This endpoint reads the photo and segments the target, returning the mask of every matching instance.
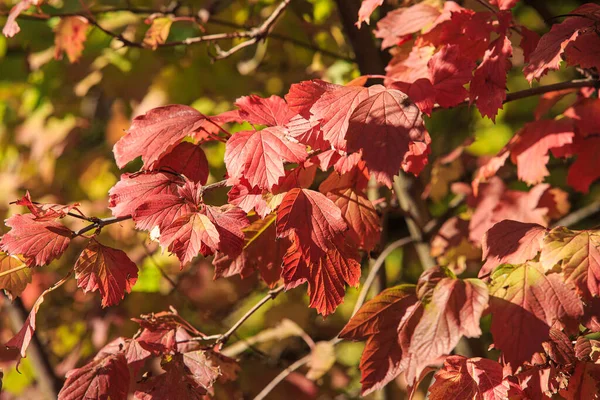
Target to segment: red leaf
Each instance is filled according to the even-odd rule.
[[[370,172],[374,174],[378,181],[391,187],[392,179],[405,164],[405,157],[412,150],[410,146],[411,142],[427,142],[427,133],[419,109],[400,91],[393,89],[387,89],[376,93],[360,103],[356,108],[350,118],[347,136],[349,151],[357,151],[362,149],[362,156]]]
[[[510,41],[504,34],[494,41],[484,55],[482,62],[475,71],[470,87],[470,100],[471,104],[475,103],[483,116],[487,116],[494,121],[498,111],[506,98],[506,75],[512,64],[509,59],[512,57],[512,46]]]
[[[65,17],[61,18],[59,24],[54,28],[55,36],[55,59],[61,59],[63,52],[67,54],[69,62],[73,63],[79,60],[84,49],[84,43],[87,38],[86,34],[89,26],[88,20],[79,16],[74,16],[70,17]]]
[[[331,143],[334,148],[340,150],[346,150],[346,134],[348,130],[349,121],[353,112],[359,104],[370,96],[383,90],[383,86],[378,85],[367,88],[360,86],[340,86],[335,90],[326,92],[315,102],[310,111],[315,119],[319,120],[324,139]]]
[[[183,266],[189,262],[200,253],[206,257],[218,250],[230,254],[236,254],[240,252],[243,246],[244,240],[243,228],[248,225],[245,213],[238,208],[218,207],[205,206],[202,211],[191,213],[178,218],[162,232],[159,240],[163,247],[168,247],[169,251],[176,254]]]
[[[373,250],[380,240],[381,226],[377,212],[369,199],[362,193],[357,191],[352,188],[340,189],[327,193],[327,197],[335,203],[340,209],[345,222],[349,226],[348,234],[353,243],[368,251]]]
[[[99,291],[102,298],[102,306],[105,307],[118,304],[124,297],[124,292],[130,293],[137,280],[138,272],[138,268],[123,251],[105,246],[93,239],[83,251],[75,264],[74,268],[78,285],[85,292],[90,292]]]
[[[252,124],[272,126],[285,126],[296,113],[289,108],[283,98],[274,95],[268,98],[264,98],[254,95],[244,96],[236,100],[235,104],[240,110],[240,118]]]
[[[496,6],[501,10],[508,10],[515,6],[518,2],[520,0],[490,0],[490,4]]]
[[[299,114],[306,119],[309,119],[311,114],[310,109],[314,104],[324,93],[338,89],[339,86],[317,79],[305,81],[291,85],[289,92],[285,97],[289,108]]]
[[[429,398],[432,400],[442,400],[446,399],[463,400],[472,400],[476,399],[487,400],[502,400],[508,398],[509,384],[503,380],[502,366],[496,362],[492,360],[480,358],[474,358],[468,359],[462,356],[451,356],[445,359],[443,368],[438,371],[434,377],[434,382],[429,389]]]
[[[591,136],[584,139],[576,139],[572,150],[577,154],[577,158],[568,170],[567,183],[574,189],[584,193],[588,193],[591,184],[600,177],[600,170],[597,166],[597,156],[600,150],[600,136]]]
[[[5,225],[13,229],[1,237],[0,246],[2,250],[12,255],[23,255],[26,259],[28,266],[43,266],[49,264],[53,259],[58,259],[67,248],[73,235],[72,231],[63,225],[55,221],[36,221],[33,214],[18,214],[9,218],[5,221]]]
[[[564,397],[567,400],[578,400],[597,399],[600,392],[600,365],[588,362],[579,362],[576,366],[575,370],[569,381],[568,387],[564,390],[560,390],[560,395]]]
[[[600,38],[597,34],[596,27],[591,29],[580,30],[580,34],[573,43],[566,47],[565,52],[566,61],[568,65],[578,65],[582,68],[586,69],[595,68],[600,68]],[[599,19],[598,14],[599,8],[597,8],[594,16],[597,25]]]
[[[177,175],[160,172],[155,173],[123,174],[119,182],[109,190],[109,207],[115,217],[124,217],[130,215],[134,215],[137,209],[153,195],[176,195],[178,184],[184,183]]]
[[[525,362],[530,362],[535,354],[542,351],[542,342],[549,340],[550,329],[557,321],[564,322],[571,318],[576,319],[583,315],[583,306],[572,285],[566,284],[558,274],[552,274],[546,275],[540,265],[534,261],[519,265],[504,265],[497,268],[492,275],[492,282],[490,288],[490,312],[492,316],[491,332],[494,339],[494,347],[502,352],[502,359],[509,369],[513,372]]]
[[[363,0],[360,8],[358,14],[358,20],[355,25],[360,29],[363,21],[370,25],[370,18],[371,14],[375,11],[375,9],[382,5],[384,0]]]
[[[286,126],[290,136],[299,142],[310,147],[314,150],[332,151],[331,148],[331,144],[324,139],[320,121],[315,119],[308,120],[300,115],[295,115]]]
[[[425,78],[420,78],[411,84],[397,81],[392,83],[392,87],[399,90],[408,95],[408,96],[419,108],[425,115],[431,116],[431,113],[435,104],[436,92],[434,87],[429,79]]]
[[[176,146],[183,139],[203,129],[203,126],[209,124],[203,115],[192,107],[181,105],[170,105],[152,109],[145,114],[134,118],[131,126],[125,135],[115,144],[113,151],[117,165],[122,168],[129,162],[141,155],[143,163],[145,169],[151,169],[157,161]]]
[[[536,33],[523,26],[520,27],[521,31],[522,37],[520,44],[521,49],[522,48],[524,55],[524,59],[526,63],[530,62],[531,55],[536,48],[540,40],[540,36]]]
[[[133,218],[136,224],[136,228],[143,230],[152,231],[155,227],[159,227],[159,232],[162,232],[176,220],[181,217],[196,211],[196,205],[186,198],[172,194],[156,194],[146,197],[144,200],[134,211]]]
[[[402,370],[401,361],[408,349],[409,342],[416,323],[419,321],[422,311],[414,290],[414,286],[404,285],[387,289],[363,305],[360,309],[350,320],[339,335],[340,338],[352,340],[367,340],[366,346],[363,352],[360,363],[362,391],[363,396],[380,389],[399,375]]]
[[[270,127],[259,131],[245,131],[236,133],[227,141],[225,155],[225,162],[230,179],[239,179],[246,178],[250,186],[269,190],[278,183],[280,178],[285,175],[284,162],[298,163],[306,159],[307,153],[304,145],[290,141],[286,138],[287,130],[280,127]]]
[[[281,266],[283,262],[283,257],[289,245],[288,240],[276,240],[275,215],[271,215],[266,218],[257,220],[244,229],[245,239],[244,250],[238,255],[229,255],[219,252],[215,256],[213,263],[215,267],[215,278],[224,277],[230,277],[239,274],[242,278],[246,278],[256,271],[259,271],[263,279],[269,286],[273,286],[279,280],[281,272]]]
[[[130,375],[125,356],[121,353],[119,353],[102,358],[96,359],[82,367],[69,372],[65,383],[58,396],[58,400],[102,399],[121,400],[126,400],[128,396]]]
[[[482,315],[488,304],[488,290],[485,284],[477,279],[464,279],[443,278],[437,282],[433,280],[430,284],[435,285],[431,290],[420,296],[420,301],[426,301],[423,314],[411,337],[406,367],[407,381],[413,382],[427,366],[435,362],[439,357],[450,353],[463,335],[467,337],[479,337],[481,333],[479,322]],[[419,285],[426,284],[422,276]]]
[[[64,217],[73,210],[77,210],[77,207],[81,204],[77,203],[70,205],[64,205],[48,203],[41,203],[33,202],[28,191],[27,191],[24,197],[14,202],[14,204],[24,206],[35,216],[35,221],[49,221]]]
[[[490,230],[485,233],[482,243],[482,248],[483,252],[482,259],[487,261],[481,269],[479,273],[479,277],[483,277],[493,271],[494,268],[501,264],[520,264],[533,259],[541,250],[544,238],[547,231],[544,227],[540,225],[509,220],[504,220],[494,225]]]
[[[598,20],[595,15],[600,9],[600,5],[589,3],[583,5],[569,13],[574,16],[567,17],[562,23],[553,25],[551,30],[541,38],[535,50],[531,55],[529,64],[524,68],[524,72],[528,80],[531,82],[535,79],[539,79],[550,70],[557,70],[562,60],[561,56],[567,49],[576,46],[576,41],[580,35],[586,37],[581,41],[586,42],[596,35],[594,27]],[[567,59],[570,65],[581,63],[586,64],[592,64],[585,54],[574,50],[569,50]]]
[[[247,213],[254,209],[258,215],[262,218],[266,217],[272,210],[269,200],[273,195],[269,192],[256,187],[250,188],[248,183],[243,179],[242,182],[236,185],[233,185],[231,189],[228,193],[228,202],[233,205],[237,206]]]
[[[464,86],[472,79],[472,73],[475,63],[461,55],[459,47],[455,45],[448,45],[443,48],[432,57],[428,64],[430,79],[435,91],[435,100],[441,107],[448,108],[456,105],[463,101],[467,97],[468,93]]]
[[[205,154],[201,147],[189,142],[183,142],[174,147],[172,151],[161,158],[154,168],[156,170],[161,169],[172,172],[176,172],[185,176],[192,181],[204,185],[207,181],[209,173],[209,165]]]
[[[288,290],[308,281],[308,292],[310,300],[309,306],[316,309],[318,313],[326,316],[334,312],[338,305],[343,302],[346,285],[353,286],[358,285],[361,272],[359,258],[357,251],[341,240],[332,244],[330,248],[318,258],[312,257],[308,262],[295,239],[285,255],[282,276]]]
[[[395,45],[399,38],[419,31],[434,21],[440,15],[440,11],[433,7],[423,3],[420,3],[413,6],[404,8],[399,8],[390,12],[377,23],[377,29],[375,32],[375,37],[383,39],[382,44],[382,49]]]
[[[574,122],[577,133],[582,137],[586,137],[595,134],[600,133],[600,129],[598,127],[600,124],[600,99],[594,98],[587,98],[579,101],[573,106],[568,109],[564,112],[564,116],[571,118]],[[561,97],[559,97],[557,101],[561,99],[565,94],[573,92],[572,89],[563,93]]]
[[[346,231],[347,226],[342,217],[341,210],[329,199],[322,194],[313,190],[295,188],[286,194],[279,208],[277,219],[277,237],[290,237],[293,233],[297,235],[298,246],[311,256],[316,255],[317,260],[322,253],[326,252],[340,235]]]

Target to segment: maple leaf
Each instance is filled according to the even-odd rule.
[[[377,23],[377,29],[375,32],[375,37],[383,39],[381,46],[382,50],[396,44],[401,37],[417,32],[433,22],[440,15],[440,11],[429,5],[423,3],[419,3],[411,7],[401,8],[391,11]]]
[[[299,114],[306,119],[310,118],[311,113],[310,110],[314,104],[324,93],[338,89],[340,86],[317,79],[308,81],[304,81],[291,85],[287,95],[285,95],[285,99],[290,109]]]
[[[209,171],[208,161],[204,152],[201,147],[189,142],[183,142],[174,147],[172,151],[161,158],[154,168],[156,170],[161,169],[178,173],[184,175],[193,182],[197,182],[203,185],[207,182]]]
[[[508,398],[509,384],[503,380],[502,366],[495,361],[482,358],[472,358],[468,359],[462,356],[449,356],[444,362],[444,365],[434,376],[433,384],[429,387],[429,398],[432,400],[442,400],[450,398],[457,400],[477,400],[481,399],[490,400],[500,400]]]
[[[408,98],[404,93],[394,89],[388,89],[378,92],[360,103],[350,117],[347,135],[348,151],[357,151],[362,149],[362,157],[371,173],[381,182],[391,187],[393,176],[405,165],[406,155],[415,152],[410,147],[411,142],[421,142],[426,143],[428,138],[420,111]],[[426,151],[423,156],[426,162]]]
[[[474,62],[466,58],[461,55],[459,46],[455,45],[448,45],[443,48],[432,57],[428,64],[429,78],[435,91],[435,101],[442,107],[447,108],[452,107],[460,103],[467,97],[468,93],[464,87],[472,78],[472,71],[474,67]]]
[[[41,203],[33,202],[28,190],[25,195],[20,199],[14,202],[14,204],[24,206],[35,216],[35,221],[49,221],[64,217],[73,210],[77,210],[77,207],[81,204],[77,203],[70,205],[64,205],[48,203]]]
[[[339,240],[330,244],[328,249],[317,258],[313,256],[305,257],[296,237],[284,256],[282,276],[286,286],[286,290],[296,287],[304,282],[308,282],[308,293],[310,300],[309,306],[316,309],[318,313],[326,316],[334,312],[338,305],[342,303],[345,293],[345,285],[358,286],[361,272],[358,252],[346,242]]]
[[[30,268],[27,267],[0,277],[0,290],[4,290],[5,293],[11,300],[15,297],[19,296],[31,280],[32,273]],[[8,254],[0,252],[0,274],[5,273],[8,271],[14,270],[20,267],[24,266],[24,262],[16,256],[12,256]]]
[[[144,169],[151,169],[158,160],[173,149],[184,138],[204,129],[205,125],[211,125],[201,113],[191,107],[182,105],[168,105],[161,107],[155,108],[140,116],[135,117],[127,133],[115,144],[113,151],[117,165],[122,168],[129,162],[140,156],[142,157]]]
[[[216,253],[213,263],[215,267],[215,278],[224,277],[230,277],[239,274],[242,278],[246,278],[256,271],[259,271],[264,281],[271,287],[279,280],[281,272],[281,266],[283,262],[283,257],[289,245],[287,240],[276,240],[276,227],[275,225],[276,215],[272,214],[263,219],[258,219],[243,229],[245,236],[244,248],[239,255],[231,256],[220,252]]]
[[[538,34],[530,30],[524,26],[520,27],[522,38],[520,44],[521,49],[523,50],[524,60],[528,64],[530,61],[531,55],[534,51],[539,43],[540,37]]]
[[[371,14],[375,11],[375,9],[379,7],[383,4],[384,0],[363,0],[360,8],[358,12],[358,21],[354,24],[360,29],[363,21],[370,25],[370,18]]]
[[[584,193],[588,193],[590,184],[600,177],[600,169],[595,167],[597,158],[598,151],[600,151],[600,136],[593,135],[582,139],[576,138],[573,144],[572,150],[578,157],[568,170],[567,183],[576,190]]]
[[[310,120],[306,119],[298,114],[292,118],[286,126],[289,136],[293,138],[304,145],[309,146],[314,150],[322,150],[322,153],[317,154],[317,157],[326,152],[337,154],[337,152],[331,149],[331,144],[324,139],[320,121],[314,118]]]
[[[360,362],[362,392],[363,396],[380,389],[399,375],[402,370],[401,361],[408,349],[412,332],[422,313],[415,291],[415,285],[402,285],[388,288],[363,305],[359,310],[350,320],[339,334],[340,338],[357,341],[367,340]]]
[[[163,247],[168,247],[169,251],[177,255],[182,265],[189,263],[199,252],[206,257],[218,250],[230,254],[239,254],[244,244],[244,236],[242,229],[249,225],[245,214],[240,208],[227,206],[219,207],[205,206],[202,210],[179,217],[165,229],[161,233],[159,240]]]
[[[253,210],[262,218],[265,218],[273,210],[271,202],[273,195],[271,192],[255,187],[252,189],[244,178],[239,184],[233,185],[228,193],[228,202],[231,204],[239,207],[247,213]]]
[[[566,389],[560,391],[560,395],[567,400],[599,399],[600,390],[600,365],[589,362],[578,362],[573,373],[569,380],[569,383]]]
[[[337,188],[331,191],[326,192],[327,197],[341,210],[343,219],[349,227],[348,234],[350,239],[364,249],[368,251],[373,250],[380,240],[381,226],[377,212],[369,199],[362,193],[351,187],[345,188]],[[322,184],[319,190],[323,191]]]
[[[276,228],[278,237],[288,237],[295,233],[299,247],[309,253],[309,257],[317,259],[331,247],[332,242],[348,229],[343,219],[341,211],[332,201],[322,194],[313,190],[295,188],[286,193],[278,210]]]
[[[130,374],[125,357],[122,352],[102,358],[98,358],[80,368],[72,370],[67,374],[65,383],[58,396],[59,400],[99,399],[126,400],[128,395],[129,387]]]
[[[12,229],[1,238],[0,243],[0,248],[11,255],[17,255],[22,254],[29,266],[43,266],[49,264],[53,259],[58,259],[67,248],[73,235],[72,231],[63,225],[55,221],[36,221],[34,214],[17,214],[6,220],[5,224]]]
[[[535,79],[539,79],[550,70],[556,70],[559,68],[563,53],[567,50],[567,62],[571,65],[575,65],[580,64],[592,66],[598,66],[598,57],[595,62],[590,62],[585,53],[574,49],[582,47],[577,46],[578,42],[582,44],[596,40],[595,26],[598,22],[597,16],[600,6],[592,3],[588,3],[581,6],[569,13],[571,16],[567,17],[562,23],[553,25],[551,31],[542,36],[535,49],[531,55],[529,64],[524,68],[524,72],[527,79],[531,82]]]
[[[225,162],[230,179],[246,179],[251,187],[258,187],[262,189],[272,189],[285,174],[284,162],[299,163],[306,159],[307,155],[305,146],[291,141],[286,137],[287,131],[281,127],[271,127],[258,131],[245,131],[236,133],[227,141],[225,153]]]
[[[278,96],[274,95],[268,98],[264,98],[254,95],[244,96],[236,100],[235,104],[240,110],[239,114],[241,119],[252,124],[271,126],[285,126],[296,113],[289,108],[284,99]]]
[[[551,230],[545,238],[540,258],[540,262],[545,270],[551,270],[554,266],[559,265],[564,276],[565,284],[573,283],[588,298],[600,295],[600,231],[572,231],[562,227],[558,227]]]
[[[509,59],[512,57],[512,46],[510,41],[507,36],[503,35],[491,43],[490,47],[485,53],[482,62],[475,71],[470,86],[470,104],[475,103],[483,116],[487,116],[494,121],[498,111],[506,98],[506,75],[512,64]]]
[[[122,174],[119,182],[109,190],[109,207],[115,217],[124,217],[130,215],[134,215],[137,209],[153,195],[177,195],[177,187],[184,182],[176,175],[162,172],[155,172],[153,173],[127,174]]]
[[[346,150],[346,135],[352,113],[361,102],[371,96],[385,89],[380,85],[376,85],[368,88],[357,86],[340,86],[335,90],[325,92],[314,104],[311,108],[310,111],[314,119],[320,120],[320,125],[324,139],[331,143],[334,148],[340,150]]]
[[[497,223],[487,231],[482,241],[482,260],[487,260],[479,272],[479,277],[485,276],[492,272],[494,268],[501,264],[521,264],[534,258],[540,252],[547,231],[544,227],[537,224],[525,223],[509,220],[504,220]]]
[[[169,35],[172,23],[173,23],[172,19],[168,17],[159,17],[152,19],[151,24],[149,28],[146,32],[144,37],[143,44],[153,50],[157,49],[159,45],[165,43]]]
[[[428,276],[434,276],[438,268],[430,270],[430,275],[425,274],[420,278],[417,288],[419,297],[424,307],[423,314],[412,334],[406,362],[406,377],[409,382],[413,382],[427,366],[433,363],[441,356],[448,354],[456,345],[462,336],[471,337],[477,337],[481,335],[479,324],[480,319],[488,304],[488,290],[485,284],[477,279],[459,279],[447,277],[428,281]],[[418,290],[424,286],[434,286],[422,292]]]
[[[576,319],[583,315],[583,306],[581,300],[577,297],[572,284],[566,284],[558,274],[545,274],[540,264],[536,262],[529,262],[519,265],[512,265],[506,264],[499,267],[494,271],[490,288],[490,312],[492,316],[492,324],[490,329],[494,339],[494,347],[501,351],[504,363],[513,371],[525,362],[531,362],[535,353],[542,351],[542,343],[549,339],[550,328],[558,321],[565,323],[571,318]]]
[[[102,307],[112,306],[118,304],[124,297],[124,292],[130,293],[137,280],[138,272],[138,268],[123,251],[105,246],[95,240],[91,240],[87,247],[83,251],[74,266],[75,274],[79,286],[85,292],[90,292],[99,291],[102,298]]]
[[[600,129],[598,128],[600,121],[600,99],[590,98],[585,98],[578,101],[576,104],[565,111],[564,115],[574,121],[576,131],[580,137],[587,137],[593,134],[600,133]],[[573,92],[572,88],[570,91],[564,91],[560,92],[557,101],[561,99],[565,94]]]
[[[140,204],[136,208],[132,216],[136,224],[136,228],[143,230],[152,231],[155,227],[159,227],[159,232],[163,231],[172,224],[176,220],[181,217],[192,213],[197,210],[196,205],[190,199],[180,195],[168,194],[156,194],[149,196]]]
[[[84,43],[87,38],[86,34],[89,26],[87,19],[79,16],[75,16],[69,17],[60,18],[60,21],[54,30],[55,34],[55,52],[54,56],[57,60],[62,58],[63,51],[67,55],[69,62],[73,63],[79,60],[84,48]]]
[[[427,67],[435,51],[434,46],[424,46],[420,47],[416,46],[410,48],[410,51],[404,49],[405,45],[400,50],[394,49],[392,59],[386,67],[386,75],[388,78],[409,83],[413,83],[422,78],[429,78],[429,72]]]

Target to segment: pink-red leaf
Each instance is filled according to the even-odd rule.
[[[82,367],[69,372],[65,383],[58,396],[58,400],[74,400],[95,399],[126,400],[128,395],[130,375],[125,357],[122,352],[99,359],[96,359]]]
[[[113,149],[117,165],[122,168],[129,162],[140,156],[142,157],[144,168],[149,169],[162,157],[169,152],[184,138],[202,129],[207,122],[204,116],[192,107],[181,105],[169,105],[152,109],[145,114],[135,118],[126,135],[117,142]]]
[[[138,272],[138,268],[123,251],[105,246],[93,239],[83,251],[75,264],[74,268],[78,285],[85,292],[90,292],[99,291],[102,298],[102,306],[105,307],[118,304],[124,297],[125,292],[130,293],[137,280]]]
[[[290,141],[286,136],[287,131],[280,127],[271,127],[258,131],[248,131],[238,132],[229,139],[226,145],[225,162],[229,176],[235,180],[245,178],[251,186],[269,190],[278,183],[280,179],[285,175],[284,162],[298,163],[306,159],[307,153],[304,145]]]
[[[296,113],[289,108],[283,98],[274,95],[268,98],[264,98],[254,95],[244,96],[236,100],[235,104],[240,110],[240,119],[254,124],[272,126],[285,126]]]
[[[193,182],[197,182],[203,185],[207,181],[209,173],[209,165],[205,154],[201,147],[189,142],[183,142],[174,147],[172,151],[160,159],[160,160],[153,169],[162,169],[167,171],[174,172],[184,175]]]
[[[357,28],[361,29],[362,22],[367,22],[365,23],[370,24],[370,17],[374,10],[383,4],[384,0],[363,0],[360,8],[358,14],[358,20],[356,23]]]
[[[441,13],[436,8],[424,3],[419,3],[413,6],[404,8],[399,8],[389,13],[377,23],[377,29],[375,32],[375,37],[383,39],[382,44],[382,49],[395,45],[401,37],[417,32],[431,24]]]
[[[55,221],[50,220],[46,221],[36,221],[34,214],[17,214],[6,220],[5,224],[12,229],[1,238],[0,244],[0,248],[4,251],[12,255],[23,255],[26,259],[28,266],[41,266],[49,264],[53,260],[59,258],[67,248],[73,235],[72,231],[63,225]]]

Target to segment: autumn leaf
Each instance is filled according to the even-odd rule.
[[[502,366],[495,361],[482,358],[472,358],[468,359],[462,356],[453,356],[447,357],[442,368],[434,375],[433,383],[429,389],[429,398],[432,400],[442,400],[451,398],[457,400],[476,400],[480,399],[491,400],[502,400],[508,398],[509,387],[508,382],[503,380]]]
[[[392,89],[386,89],[369,97],[358,105],[350,117],[347,136],[349,152],[362,150],[362,157],[371,173],[376,177],[378,181],[391,187],[393,177],[403,166],[407,154],[414,153],[414,149],[409,148],[412,142],[426,142],[428,135],[424,125],[420,111],[401,91]]]
[[[508,37],[503,35],[490,44],[490,48],[485,52],[482,62],[475,71],[470,86],[470,104],[475,103],[481,114],[488,117],[494,121],[498,111],[506,98],[506,85],[507,73],[511,66],[510,58],[512,57],[512,46]]]
[[[578,46],[585,43],[590,40],[595,40],[595,26],[598,21],[597,13],[600,8],[598,4],[588,3],[570,12],[568,17],[561,24],[554,24],[549,32],[542,36],[535,49],[531,55],[529,64],[524,69],[524,73],[530,83],[535,79],[539,79],[550,70],[557,70],[562,60],[563,53],[567,50],[567,62],[571,65],[581,64],[589,66],[597,66],[597,60],[594,64],[588,62],[586,54],[576,49],[583,48]]]
[[[417,32],[424,28],[435,20],[441,14],[437,9],[427,4],[419,3],[410,7],[399,8],[390,12],[377,23],[377,29],[375,32],[375,37],[383,39],[381,46],[382,50],[396,44],[401,37]]]
[[[67,374],[65,383],[58,396],[58,400],[75,400],[91,398],[99,399],[106,398],[106,399],[123,400],[127,399],[129,388],[130,375],[125,357],[122,352],[102,358],[98,358],[80,368],[72,370]]]
[[[254,95],[244,96],[236,100],[235,104],[240,110],[239,114],[241,119],[252,124],[271,126],[285,126],[296,113],[290,109],[283,98],[274,95],[268,98],[264,98]]]
[[[76,208],[81,204],[77,203],[70,205],[64,205],[49,203],[41,203],[33,202],[28,190],[23,197],[14,202],[14,204],[24,206],[35,216],[35,221],[49,221],[64,217],[73,210],[76,210],[81,216],[81,212]]]
[[[9,13],[4,27],[2,32],[5,37],[13,37],[20,32],[20,27],[16,21],[20,14],[29,9],[32,5],[39,6],[45,1],[43,0],[21,0],[12,7]]]
[[[95,240],[91,240],[87,247],[83,251],[74,266],[75,274],[79,287],[86,292],[90,292],[99,291],[102,298],[102,307],[117,305],[124,297],[124,292],[130,293],[137,280],[138,272],[138,268],[123,251],[105,246]]]
[[[226,144],[225,161],[230,179],[246,179],[251,187],[257,187],[261,189],[272,189],[285,174],[284,162],[290,162],[297,163],[303,161],[307,155],[305,146],[291,141],[286,136],[287,131],[280,127],[271,127],[258,131],[247,131],[239,132],[231,137]]]
[[[206,125],[210,124],[203,115],[192,107],[181,105],[170,105],[152,109],[145,114],[135,117],[126,135],[115,144],[113,151],[117,165],[122,168],[129,162],[140,156],[146,169],[151,169],[158,160],[169,152],[182,140],[187,136],[191,136],[197,132],[203,130]]]
[[[358,20],[355,25],[360,29],[363,21],[370,25],[370,18],[371,14],[375,11],[375,9],[379,7],[383,4],[384,0],[363,0],[360,8],[358,14]]]
[[[161,158],[154,168],[156,170],[160,169],[171,172],[175,172],[184,175],[193,182],[197,182],[203,185],[206,183],[209,175],[209,165],[205,154],[201,147],[189,142],[182,142],[175,147],[172,151]]]
[[[298,83],[292,84],[288,92],[285,96],[285,99],[290,109],[299,114],[305,119],[309,119],[311,115],[310,111],[315,102],[326,93],[340,88],[341,87],[318,79],[313,79],[315,80],[303,81]]]
[[[283,262],[283,257],[289,245],[288,240],[276,240],[276,215],[272,214],[263,219],[258,219],[242,230],[245,236],[244,249],[237,255],[231,256],[220,252],[216,253],[213,263],[215,267],[215,278],[226,277],[230,277],[239,274],[242,278],[246,278],[258,270],[262,278],[269,286],[273,286],[279,280],[281,272],[281,266]]]
[[[549,270],[558,265],[563,273],[565,282],[575,284],[582,294],[589,298],[600,295],[600,234],[596,231],[572,231],[564,227],[558,227],[551,230],[545,238],[540,257],[540,262],[545,270]]]
[[[569,380],[568,387],[564,390],[560,390],[560,395],[567,400],[599,399],[598,398],[600,391],[600,365],[589,362],[578,362],[574,372]]]
[[[87,38],[87,32],[89,25],[88,20],[79,16],[74,16],[70,17],[60,18],[60,21],[54,30],[55,34],[55,59],[61,59],[64,52],[71,63],[78,61],[82,54],[84,47],[84,43]]]
[[[508,10],[515,6],[519,1],[520,0],[490,0],[490,4],[496,6],[501,10]]]
[[[576,190],[585,193],[589,191],[590,185],[600,177],[600,171],[595,165],[596,156],[600,148],[600,136],[591,136],[583,139],[576,139],[573,145],[573,152],[577,154],[577,158],[570,167],[567,178],[567,183]]]
[[[0,252],[0,290],[3,290],[11,300],[15,297],[19,296],[25,288],[31,281],[32,272],[30,267],[27,266],[22,260],[15,256]]]
[[[423,311],[417,299],[414,285],[402,285],[387,289],[363,305],[341,331],[338,337],[349,340],[359,341],[367,340],[360,363],[362,389],[360,393],[364,396],[383,387],[398,376],[402,371],[402,360],[408,350],[412,332]]]
[[[59,258],[67,248],[73,235],[72,231],[63,225],[55,221],[36,221],[34,214],[17,214],[6,220],[5,224],[12,229],[1,238],[0,243],[0,248],[4,251],[11,255],[22,255],[26,259],[26,263],[30,266],[43,266],[48,264],[53,260]]]
[[[571,319],[577,319],[583,315],[583,306],[581,300],[577,297],[573,285],[565,284],[558,274],[545,274],[540,264],[536,262],[529,262],[519,265],[512,265],[506,264],[499,267],[494,271],[490,288],[490,312],[492,316],[491,332],[494,338],[494,347],[502,352],[502,358],[505,364],[514,372],[523,362],[530,362],[535,353],[542,351],[542,343],[549,339],[550,328],[557,322],[567,323]]]
[[[309,253],[310,258],[315,254],[317,259],[330,248],[332,243],[346,230],[347,226],[342,217],[341,211],[332,201],[322,194],[313,190],[295,188],[288,192],[282,201],[277,214],[277,237],[289,237],[295,233],[298,246]]]
[[[149,29],[146,32],[144,37],[143,44],[153,50],[157,50],[158,46],[166,42],[170,32],[171,26],[173,22],[171,18],[167,17],[160,17],[152,19]]]
[[[537,224],[525,223],[508,220],[504,220],[495,224],[491,229],[487,231],[482,241],[482,259],[487,260],[479,272],[479,276],[482,277],[492,272],[494,268],[501,264],[520,264],[533,259],[541,251],[543,242],[547,231],[544,227]]]

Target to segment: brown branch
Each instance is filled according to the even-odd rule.
[[[554,84],[546,85],[506,94],[508,95],[503,103],[509,102],[550,92],[558,91],[566,89],[589,87],[600,88],[600,81],[597,79],[579,79],[575,80],[567,81]]]
[[[298,369],[304,365],[308,363],[311,358],[311,354],[309,354],[298,360],[285,369],[278,375],[266,386],[263,389],[253,400],[261,400],[265,399],[268,394],[280,383],[290,374]]]
[[[131,214],[126,216],[118,217],[110,217],[102,219],[97,219],[89,225],[73,233],[74,237],[80,236],[92,230],[96,229],[100,229],[105,226],[131,219],[132,218]]]
[[[582,208],[579,209],[567,215],[561,219],[557,221],[551,225],[552,228],[560,226],[568,227],[574,225],[591,216],[599,212],[600,212],[600,201],[595,201]]]

